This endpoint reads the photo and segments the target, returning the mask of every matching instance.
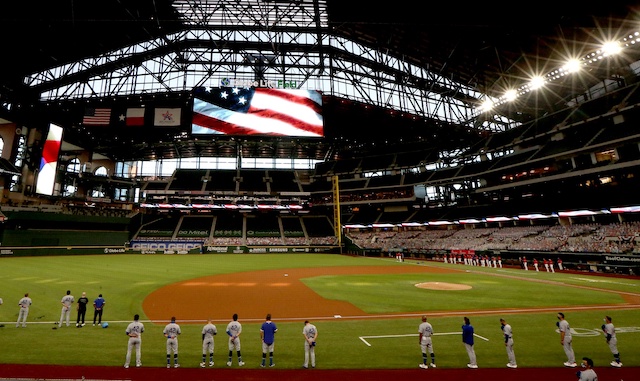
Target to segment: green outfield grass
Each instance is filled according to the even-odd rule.
[[[5,303],[0,308],[0,320],[5,325],[0,331],[3,348],[0,363],[95,365],[123,366],[127,340],[123,330],[136,312],[145,320],[141,302],[152,290],[179,281],[217,274],[268,269],[332,266],[435,266],[461,270],[455,273],[326,276],[303,279],[304,283],[326,298],[349,301],[369,314],[397,314],[392,317],[349,319],[331,319],[314,321],[320,332],[317,349],[318,367],[326,369],[413,368],[422,360],[416,338],[421,313],[427,313],[436,333],[433,340],[438,366],[446,368],[464,367],[468,360],[460,338],[462,316],[469,316],[478,336],[475,347],[480,367],[504,367],[507,361],[498,319],[503,316],[513,326],[516,356],[520,367],[558,367],[566,360],[556,332],[556,311],[563,311],[576,333],[573,344],[577,357],[590,356],[600,365],[607,365],[612,356],[599,329],[604,315],[612,315],[617,328],[620,352],[625,366],[640,366],[640,310],[615,307],[600,310],[596,305],[622,305],[625,301],[611,290],[640,295],[640,281],[570,274],[482,268],[427,262],[399,263],[392,260],[334,255],[294,254],[217,255],[119,255],[0,258],[0,296]],[[52,329],[51,322],[59,320],[60,300],[66,289],[72,289],[76,297],[85,290],[91,300],[102,292],[107,300],[104,320],[111,322],[108,329],[95,327]],[[274,316],[279,328],[276,344],[276,363],[278,368],[299,368],[303,359],[302,322],[281,322]],[[164,325],[147,322],[143,341],[143,366],[165,366],[165,340],[161,333]],[[203,323],[181,324],[183,332],[180,338],[180,358],[183,367],[197,367],[201,357],[201,330]],[[256,368],[260,362],[259,322],[243,322],[242,352],[247,367]],[[33,300],[27,329],[15,329],[18,300],[28,291]],[[473,289],[464,291],[436,291],[415,288],[414,284],[429,281],[468,284]],[[215,367],[225,366],[227,351],[224,330],[228,321],[214,321],[220,333],[216,338]],[[550,311],[520,313],[512,310],[544,307]],[[89,307],[86,320],[92,321],[93,308]],[[590,306],[594,309],[572,310],[575,306]],[[487,310],[511,310],[491,314]]]

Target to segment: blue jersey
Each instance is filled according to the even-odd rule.
[[[472,345],[474,344],[474,330],[473,326],[469,324],[466,324],[462,326],[462,341],[467,344]]]
[[[261,329],[262,334],[263,332],[263,341],[267,344],[269,345],[273,343],[275,338],[275,334],[277,330],[276,324],[271,321],[267,321],[262,324]]]
[[[99,310],[103,307],[105,303],[105,299],[101,298],[103,297],[98,297],[98,298],[94,300],[94,307]]]

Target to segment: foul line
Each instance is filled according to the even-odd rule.
[[[359,336],[359,338],[364,344],[368,346],[373,346],[365,339],[376,339],[387,338],[410,337],[414,337],[419,335],[417,334],[403,334],[401,335],[387,335],[365,336]],[[456,335],[460,335],[460,332],[448,332],[444,333],[434,333],[433,336]],[[474,333],[474,336],[479,338],[485,341],[489,341],[489,339],[485,337],[478,335]]]

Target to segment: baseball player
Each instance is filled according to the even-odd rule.
[[[582,366],[584,370],[576,372],[576,376],[578,377],[578,381],[598,381],[598,377],[593,368],[594,365],[593,360],[587,357],[583,357],[582,362]]]
[[[212,322],[210,318],[207,323],[202,330],[203,349],[202,354],[202,361],[200,365],[203,369],[206,364],[207,353],[209,353],[209,366],[212,367],[214,366],[213,353],[214,355],[214,336],[217,335],[217,330],[216,326]]]
[[[245,364],[242,360],[241,351],[241,345],[239,337],[242,331],[242,325],[237,321],[238,315],[234,313],[233,319],[227,326],[226,332],[229,337],[228,346],[229,349],[228,360],[226,364],[228,366],[232,366],[232,362],[233,350],[237,351],[238,360],[238,364],[241,368]]]
[[[539,271],[539,264],[537,258],[535,258],[533,259],[533,263],[535,270],[535,271]],[[547,267],[547,272],[548,270],[548,264],[546,259],[544,259],[544,261]]]
[[[307,319],[304,323],[304,327],[302,333],[305,339],[305,353],[303,367],[305,369],[307,369],[309,364],[309,360],[311,360],[311,367],[315,369],[316,361],[315,352],[316,342],[318,335],[318,331],[315,325],[311,324]]]
[[[427,365],[427,352],[429,353],[431,358],[431,362],[430,366],[436,368],[435,359],[435,355],[433,350],[432,341],[433,329],[431,324],[427,322],[427,318],[425,314],[422,317],[422,322],[419,326],[418,333],[419,331],[419,344],[421,349],[422,355],[422,363],[418,366],[423,369],[428,369],[429,365]]]
[[[66,295],[62,297],[61,302],[62,305],[60,319],[58,327],[61,327],[64,320],[66,320],[66,326],[69,327],[70,325],[70,316],[71,306],[75,300],[71,294],[71,290],[67,290]]]
[[[124,368],[129,368],[133,347],[136,351],[136,367],[141,367],[141,336],[144,331],[144,326],[139,320],[139,316],[137,313],[134,317],[134,321],[129,324],[126,329],[125,332],[129,338],[128,342],[128,346]]]
[[[571,330],[569,324],[565,319],[564,313],[559,312],[557,315],[559,322],[557,323],[560,333],[560,341],[565,353],[567,357],[567,362],[564,362],[564,366],[568,367],[575,368],[577,365],[575,361],[575,356],[574,352],[572,348],[572,339]]]
[[[474,327],[470,324],[470,320],[467,316],[463,318],[464,323],[462,326],[462,340],[469,357],[469,362],[467,365],[469,368],[476,369],[478,368],[476,357],[474,349]]]
[[[179,368],[178,353],[178,337],[181,333],[180,326],[176,322],[176,318],[172,317],[170,323],[166,325],[163,331],[163,335],[167,338],[166,345],[166,354],[167,368],[171,368],[171,353],[173,353],[174,364],[174,368]]]
[[[261,340],[262,344],[262,358],[261,367],[265,367],[266,361],[267,353],[269,353],[270,361],[270,367],[274,367],[275,365],[273,361],[274,351],[274,346],[275,334],[278,330],[278,329],[275,323],[271,321],[271,314],[266,314],[266,321],[262,325],[260,331]]]
[[[23,298],[21,298],[18,304],[20,308],[16,325],[16,327],[20,327],[21,323],[23,328],[26,327],[26,323],[27,317],[29,313],[29,309],[32,302],[31,298],[29,297],[29,293],[25,293]]]
[[[512,328],[505,320],[501,318],[500,321],[501,325],[501,329],[503,332],[504,337],[504,341],[509,362],[506,365],[507,367],[517,369],[517,365],[515,355],[513,348],[514,344]]]
[[[620,355],[617,348],[617,339],[614,326],[612,322],[612,318],[609,316],[605,316],[604,320],[605,324],[602,325],[602,329],[606,337],[606,341],[614,357],[614,361],[609,364],[614,367],[623,367],[620,359]]]

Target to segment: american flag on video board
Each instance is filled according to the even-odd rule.
[[[195,98],[193,111],[192,134],[266,135],[323,137],[323,126],[321,110],[322,102],[321,93],[314,91],[291,89],[256,88],[236,88],[223,87],[212,89],[210,102]]]

